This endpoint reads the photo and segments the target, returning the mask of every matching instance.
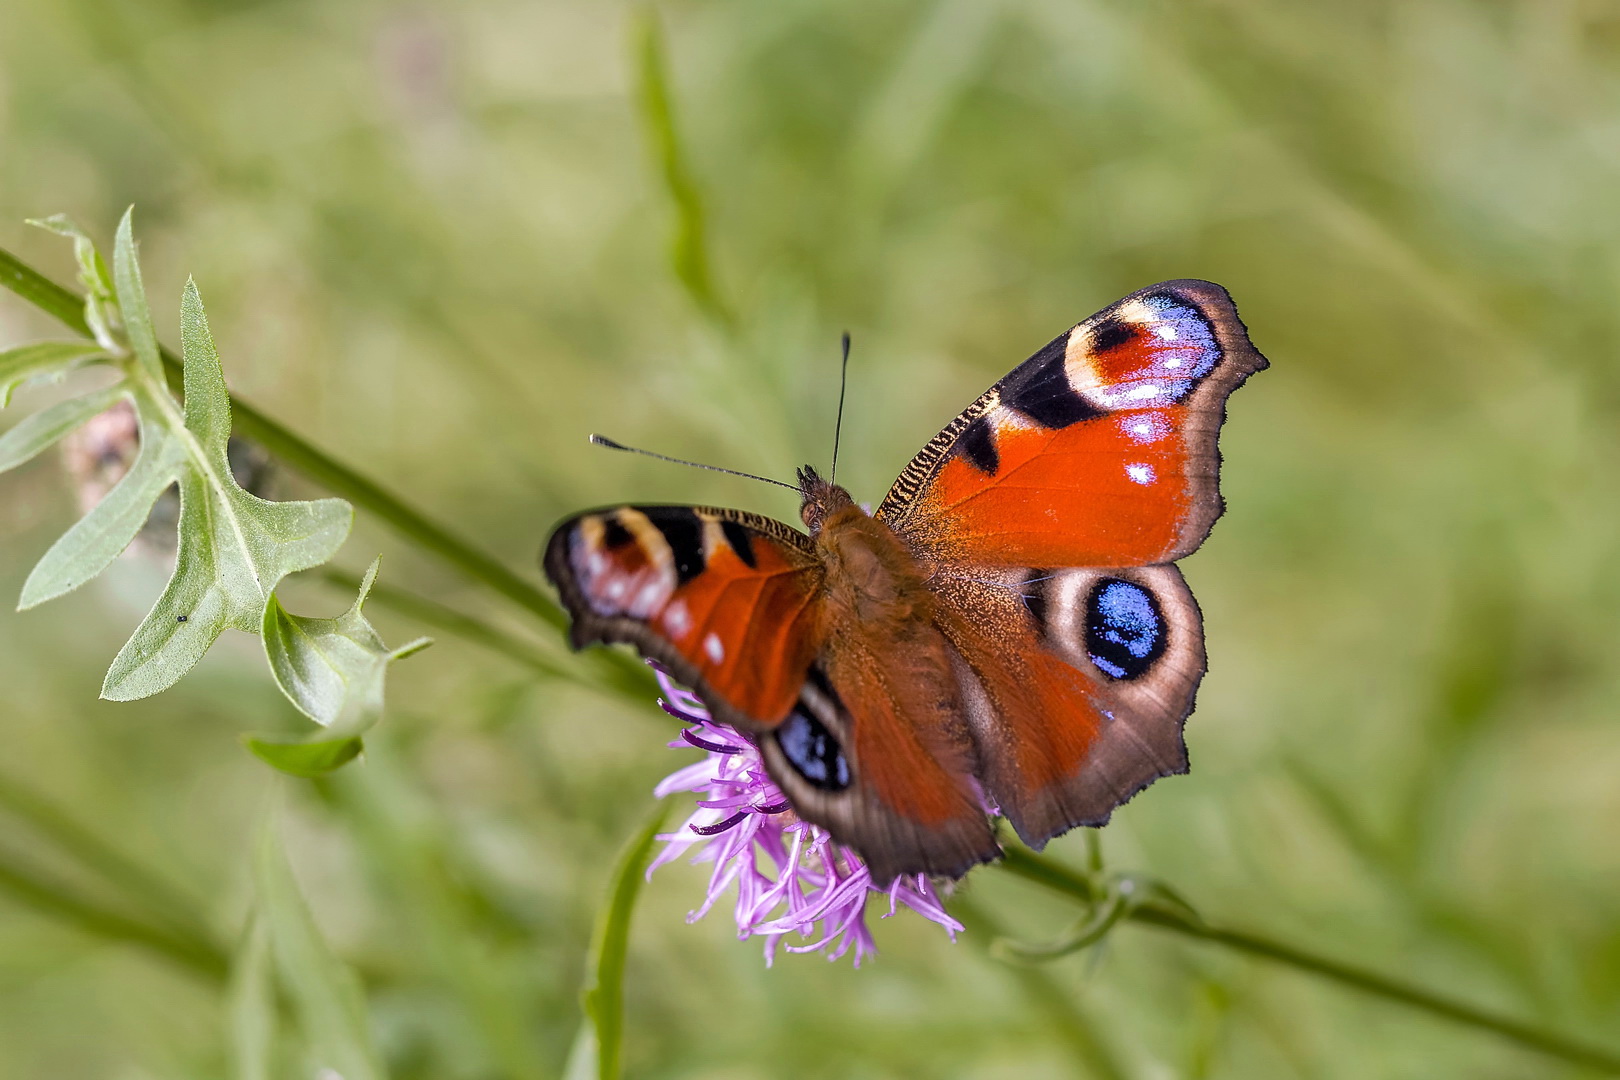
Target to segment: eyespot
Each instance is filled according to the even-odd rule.
[[[823,724],[802,710],[795,710],[773,734],[789,764],[801,777],[814,786],[826,791],[839,791],[848,788],[851,782],[849,765],[837,740]]]
[[[1114,679],[1129,680],[1145,674],[1166,650],[1167,627],[1157,601],[1151,592],[1136,583],[1116,578],[1103,578],[1097,582],[1087,598],[1085,628],[1087,652],[1095,665],[1106,675]]]

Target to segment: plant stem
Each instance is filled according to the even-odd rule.
[[[468,576],[508,598],[555,630],[565,631],[569,618],[544,592],[407,504],[375,482],[324,453],[276,421],[236,398],[231,403],[235,432],[254,441],[284,463],[326,489],[377,516],[418,547],[430,552]],[[0,283],[82,336],[91,336],[84,317],[82,297],[42,275],[0,247]],[[611,681],[636,689],[643,697],[652,690],[652,678],[634,658],[616,650],[606,650],[599,664],[612,673]],[[161,355],[172,385],[179,387],[182,368],[179,359],[165,346]]]
[[[1211,926],[1178,909],[1148,903],[1132,911],[1126,918],[1143,924],[1223,946],[1314,974],[1367,993],[1476,1029],[1491,1032],[1520,1045],[1577,1064],[1620,1075],[1620,1054],[1525,1022],[1470,1005],[1405,981],[1247,932]],[[1089,881],[1075,871],[1015,846],[1009,846],[1001,866],[1007,871],[1090,905],[1096,897],[1096,890]]]
[[[0,861],[0,890],[43,913],[56,917],[86,933],[113,941],[142,946],[214,982],[224,982],[229,969],[229,960],[219,948],[207,940],[162,929],[75,894],[67,887],[13,861]]]
[[[1101,1080],[1127,1080],[1128,1074],[1115,1056],[1097,1023],[1070,998],[1043,967],[1025,964],[1002,965],[1018,982],[1032,1008],[1044,1013],[1059,1036],[1070,1048],[1089,1073]],[[950,911],[965,925],[970,939],[985,947],[1006,934],[1004,928],[967,896],[959,895],[951,900]]]

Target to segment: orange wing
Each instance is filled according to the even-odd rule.
[[[1253,347],[1225,289],[1212,283],[1188,280],[1161,283],[1127,297],[1060,336],[996,384],[929,443],[902,473],[876,512],[927,561],[1001,567],[1136,566],[1175,561],[1197,548],[1220,513],[1217,438],[1228,394],[1267,362]]]
[[[731,510],[677,506],[639,506],[593,511],[567,519],[551,534],[543,565],[573,617],[571,637],[576,649],[595,642],[629,642],[662,663],[703,698],[719,720],[753,731],[780,723],[792,710],[824,635],[817,595],[822,573],[806,536],[775,520]]]

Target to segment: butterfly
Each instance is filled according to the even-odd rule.
[[[581,513],[556,526],[542,561],[572,618],[571,644],[628,642],[694,690],[716,718],[751,736],[793,811],[860,855],[879,886],[913,872],[952,878],[1000,855],[990,806],[1033,848],[1076,826],[1101,826],[1114,809],[1159,777],[1189,770],[1182,730],[1206,666],[1200,611],[1175,562],[1197,549],[1222,511],[1217,440],[1229,394],[1268,362],[1253,346],[1226,290],[1211,282],[1179,279],[1137,291],[1057,337],[984,393],[921,449],[872,514],[809,465],[798,472],[803,530],[749,512],[684,505],[623,506]]]

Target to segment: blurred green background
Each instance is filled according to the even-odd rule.
[[[685,171],[672,190],[636,90],[635,10],[617,3],[543,0],[8,0],[0,9],[0,243],[65,282],[71,253],[21,219],[65,210],[102,239],[132,202],[160,336],[173,343],[185,275],[200,282],[233,391],[531,576],[541,538],[561,513],[604,502],[698,500],[793,517],[791,494],[588,448],[587,431],[779,477],[830,452],[839,330],[855,336],[841,478],[870,501],[943,422],[1037,345],[1118,296],[1162,278],[1203,276],[1227,285],[1272,367],[1234,397],[1223,441],[1228,514],[1185,568],[1207,617],[1211,669],[1188,729],[1193,774],[1160,783],[1115,816],[1102,841],[1110,862],[1170,880],[1208,917],[1366,963],[1564,1031],[1620,1042],[1620,550],[1620,9],[1606,2],[965,0],[877,5],[846,0],[660,4]],[[163,582],[160,567],[127,558],[90,588],[0,625],[0,1078],[226,1076],[228,1036],[222,984],[134,946],[110,945],[14,886],[17,867],[116,903],[58,850],[25,793],[40,792],[130,859],[155,867],[227,951],[251,896],[250,854],[264,804],[282,788],[293,863],[325,934],[363,976],[392,1076],[478,1080],[558,1075],[574,1034],[585,951],[614,851],[646,815],[652,783],[692,755],[663,748],[672,728],[655,710],[548,679],[451,636],[391,674],[390,710],[364,761],[317,785],[280,779],[240,749],[241,732],[303,725],[269,680],[256,639],[231,633],[177,689],[135,705],[97,701],[102,672]],[[879,924],[880,957],[862,970],[789,955],[768,971],[722,912],[688,926],[706,871],[676,864],[648,886],[631,940],[626,1069],[643,1077],[1051,1077],[1087,1074],[1074,1026],[1089,1018],[1129,1077],[1537,1077],[1587,1074],[1276,967],[1134,927],[1028,981],[987,957],[982,926],[956,943],[908,914]],[[360,516],[340,562],[441,599],[562,652],[545,630]],[[77,508],[51,455],[0,479],[0,594],[10,596]],[[1039,941],[1073,915],[1055,900],[991,868],[962,890],[1009,933]],[[61,333],[14,298],[0,295],[0,345]],[[675,257],[678,201],[696,196],[707,236]],[[301,609],[335,614],[347,598],[312,582],[294,590]],[[372,614],[391,643],[423,629],[378,607]],[[60,390],[22,394],[6,425]]]

